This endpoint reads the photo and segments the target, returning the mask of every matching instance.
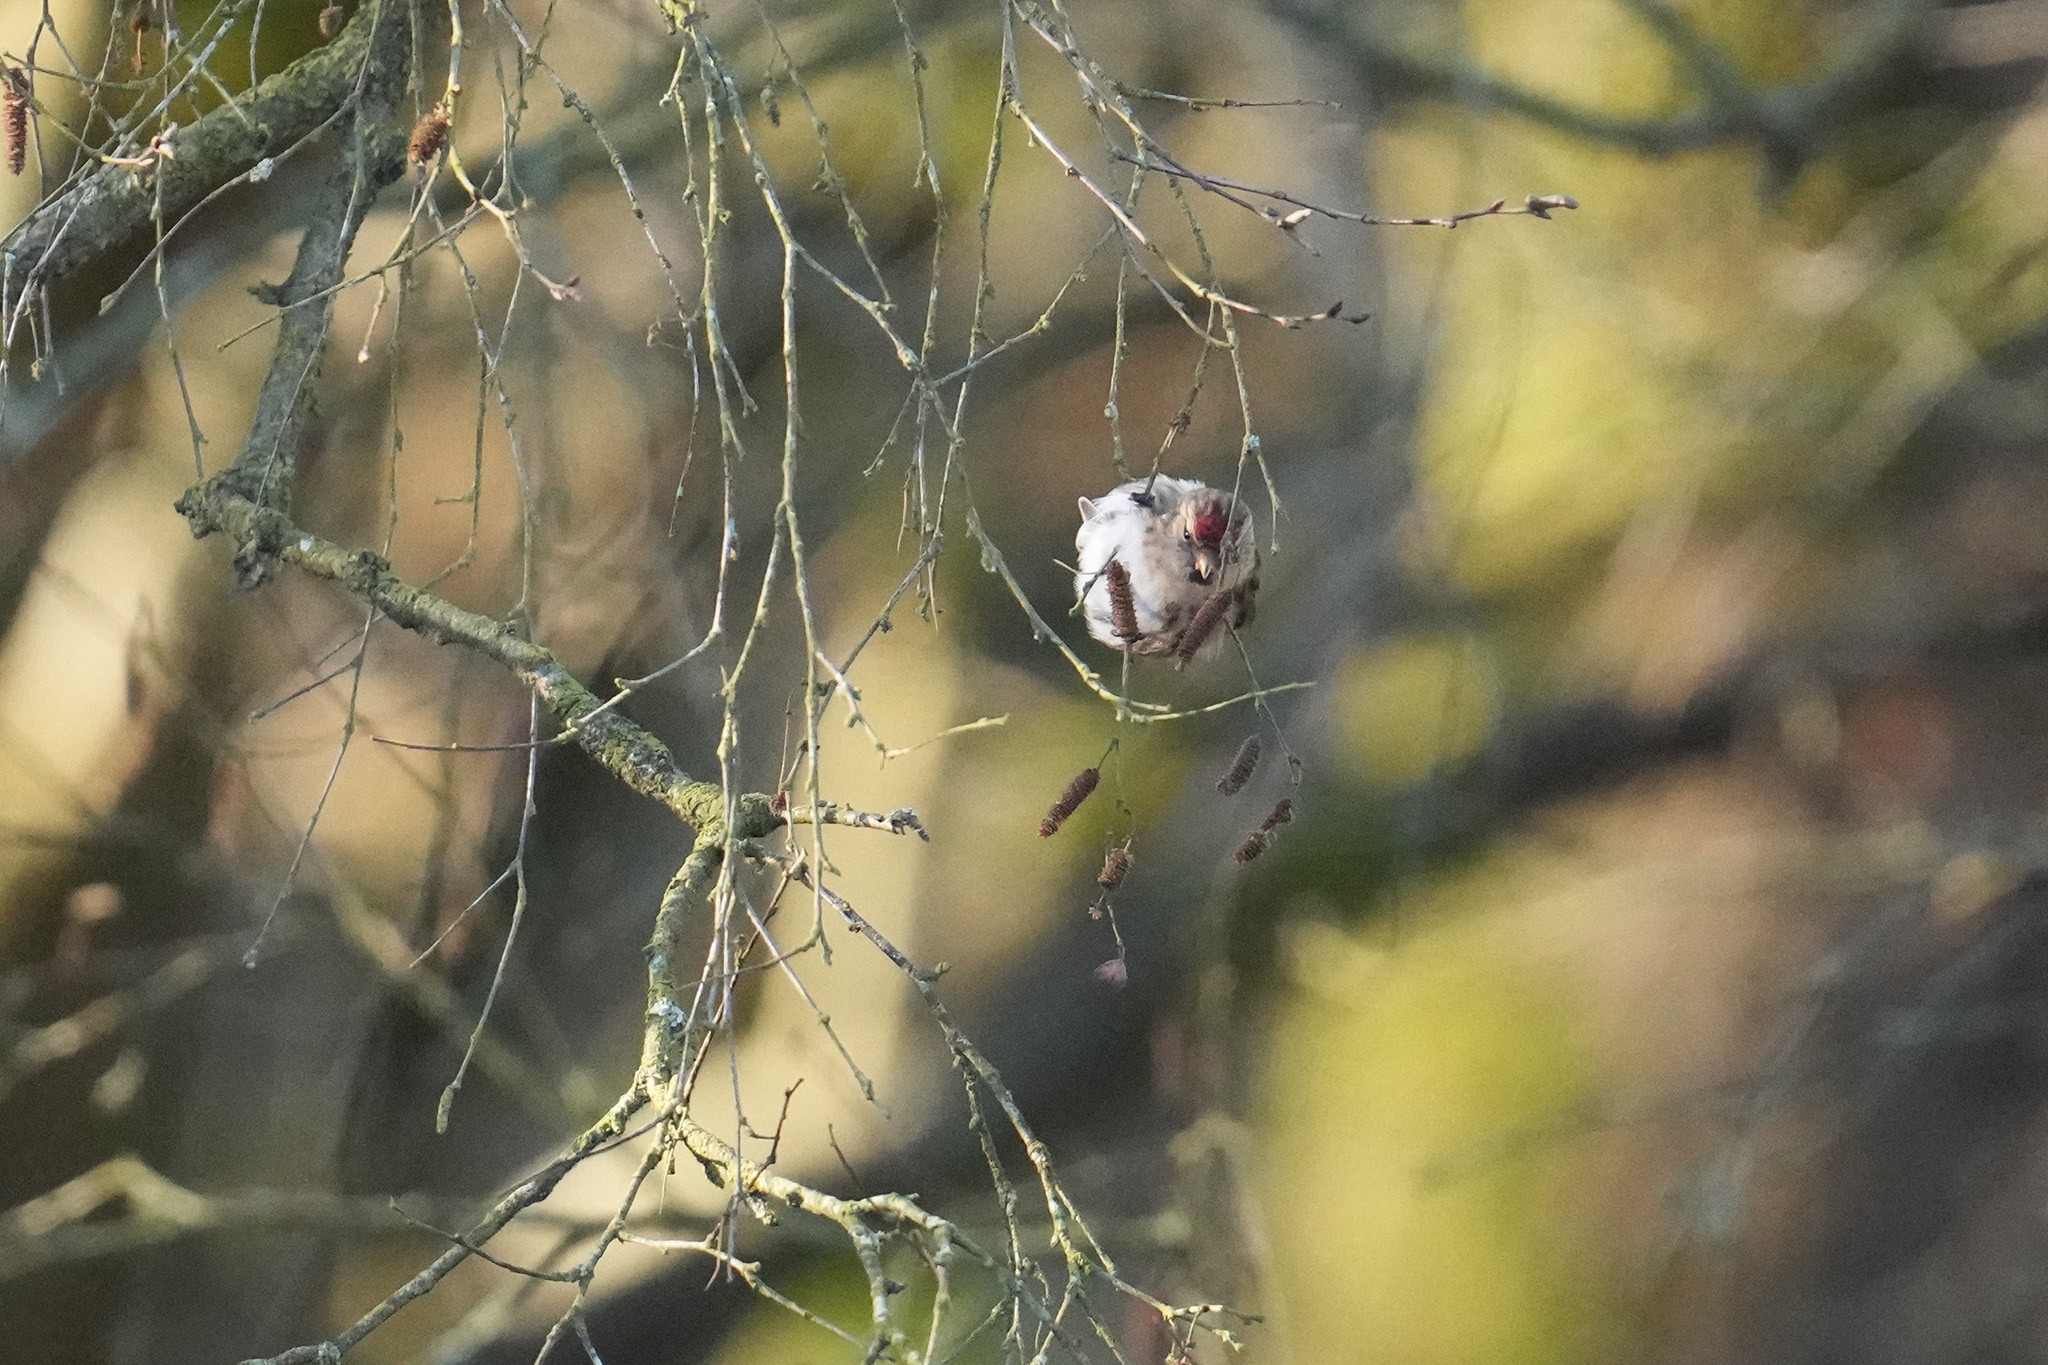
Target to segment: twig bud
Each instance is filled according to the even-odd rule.
[[[1112,986],[1123,986],[1128,981],[1128,971],[1126,961],[1120,956],[1103,962],[1094,969],[1094,974],[1100,981]]]
[[[1257,735],[1246,737],[1241,745],[1229,770],[1216,784],[1218,791],[1227,796],[1236,795],[1246,784],[1256,769],[1261,753],[1261,746]]]
[[[1113,631],[1119,639],[1127,643],[1138,641],[1140,633],[1131,580],[1127,568],[1118,560],[1113,558],[1108,561],[1103,570],[1110,602]]]
[[[1114,890],[1122,884],[1134,861],[1128,846],[1115,849],[1107,855],[1102,869],[1097,878],[1098,885],[1107,890]]]
[[[437,103],[415,124],[408,145],[408,160],[414,167],[424,167],[436,159],[446,145],[450,126],[450,115],[445,104]]]
[[[1576,210],[1580,205],[1572,196],[1560,194],[1539,195],[1531,194],[1524,200],[1527,212],[1540,218],[1548,219],[1553,210]]]
[[[1041,838],[1051,838],[1075,811],[1095,790],[1100,780],[1100,771],[1092,766],[1079,771],[1041,822],[1039,832]]]

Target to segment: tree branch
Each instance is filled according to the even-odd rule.
[[[404,139],[391,125],[406,86],[414,29],[403,0],[386,0],[360,11],[349,32],[360,31],[366,50],[354,78],[351,109],[345,119],[348,142],[319,191],[290,276],[280,285],[261,292],[282,309],[277,346],[259,396],[256,414],[240,455],[204,487],[233,492],[257,506],[282,510],[288,507],[298,454],[313,413],[319,371],[331,321],[334,293],[343,280],[347,259],[361,223],[378,192],[399,177],[404,167]],[[234,561],[238,587],[254,587],[275,571],[275,556],[257,539],[243,539]],[[194,520],[195,535],[211,529]]]
[[[1747,87],[1729,74],[1734,66],[1719,49],[1656,0],[1629,0],[1629,7],[1647,22],[1703,88],[1698,106],[1666,117],[1618,115],[1532,90],[1461,59],[1435,60],[1410,53],[1367,31],[1348,8],[1325,0],[1267,0],[1273,13],[1357,63],[1387,96],[1445,100],[1481,113],[1500,111],[1590,142],[1622,147],[1644,156],[1667,157],[1733,142],[1751,141],[1770,159],[1776,176],[1794,172],[1844,113],[1881,92],[1934,5],[1933,0],[1872,0],[1865,18],[1812,79],[1763,88]]]
[[[173,158],[157,160],[146,175],[126,166],[107,164],[29,215],[0,244],[0,254],[23,289],[40,288],[97,263],[144,233],[159,210],[167,226],[269,158],[276,158],[327,124],[360,91],[369,96],[364,73],[378,28],[400,27],[397,5],[365,4],[332,43],[297,60],[234,103],[212,111],[175,135]]]
[[[699,833],[714,825],[724,831],[724,794],[719,784],[691,780],[661,740],[602,702],[546,648],[523,637],[514,626],[459,607],[398,577],[382,557],[368,550],[353,551],[299,529],[285,513],[244,496],[229,479],[214,478],[189,490],[176,504],[199,536],[220,532],[244,548],[238,556],[259,554],[339,585],[391,623],[447,644],[460,644],[507,668],[529,686],[577,745],[635,791],[666,806]],[[734,832],[741,838],[761,837],[784,823],[764,795],[743,797]]]

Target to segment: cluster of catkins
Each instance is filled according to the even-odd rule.
[[[1139,656],[1173,655],[1180,667],[1220,652],[1228,635],[1250,623],[1259,586],[1259,556],[1249,514],[1235,496],[1193,480],[1157,475],[1120,485],[1100,497],[1079,499],[1081,525],[1076,535],[1075,592],[1090,636],[1110,647]],[[1076,775],[1040,823],[1040,837],[1052,837],[1098,787],[1100,771],[1090,766]],[[1291,801],[1282,800],[1264,822],[1233,851],[1236,862],[1245,863],[1265,852],[1277,828],[1292,818]],[[1251,780],[1261,749],[1256,737],[1246,739],[1217,788],[1226,795],[1236,795]],[[1132,868],[1133,855],[1127,842],[1109,851],[1096,881],[1105,893],[1116,891]],[[1099,978],[1116,985],[1126,980],[1121,943],[1117,957],[1097,968]]]

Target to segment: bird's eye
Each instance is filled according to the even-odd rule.
[[[1185,543],[1192,543],[1194,538],[1192,532],[1183,532],[1182,538]]]

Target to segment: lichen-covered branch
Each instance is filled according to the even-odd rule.
[[[382,557],[368,550],[351,550],[301,530],[283,511],[255,503],[227,482],[211,480],[188,491],[177,505],[198,535],[224,534],[238,546],[238,556],[261,555],[341,586],[393,624],[445,643],[464,646],[507,668],[526,684],[564,727],[565,735],[632,789],[668,807],[700,834],[710,827],[724,833],[724,795],[718,784],[691,780],[658,737],[603,703],[546,648],[524,637],[515,625],[467,610],[400,578]],[[737,838],[758,838],[784,823],[764,795],[742,797],[733,832]]]
[[[650,1103],[662,1104],[689,1044],[679,953],[688,918],[711,892],[729,842],[762,838],[788,820],[765,795],[745,794],[729,809],[719,784],[691,780],[659,739],[603,703],[546,649],[504,622],[467,611],[398,577],[381,555],[351,550],[301,530],[280,507],[251,498],[235,479],[215,477],[189,490],[177,505],[199,536],[221,532],[237,544],[237,563],[288,564],[339,585],[394,625],[477,651],[518,675],[565,728],[565,734],[633,789],[664,804],[695,830],[695,846],[663,897],[649,949],[648,1013],[641,1066],[620,1098],[556,1160],[506,1193],[475,1226],[349,1328],[324,1342],[294,1348],[273,1358],[273,1365],[335,1361],[406,1304],[424,1295],[522,1212],[546,1199],[566,1173],[595,1151],[625,1134],[627,1121]],[[878,1241],[888,1229],[924,1229],[941,1249],[951,1243],[950,1225],[894,1195],[850,1204],[746,1162],[683,1112],[665,1115],[673,1138],[689,1149],[712,1176],[742,1179],[751,1197],[767,1196],[837,1221],[854,1240],[865,1268],[879,1267]],[[828,806],[817,818],[903,834],[924,832],[913,811],[877,816]],[[878,1332],[886,1325],[887,1287],[877,1280]],[[272,372],[296,362],[282,337]]]
[[[318,376],[331,322],[334,292],[343,281],[348,256],[364,217],[380,189],[396,180],[404,167],[404,139],[391,124],[406,89],[413,33],[409,7],[395,0],[361,10],[351,30],[361,29],[367,49],[354,81],[352,103],[342,124],[347,142],[316,195],[292,272],[283,284],[262,292],[281,309],[277,345],[259,396],[255,417],[240,455],[206,485],[265,507],[287,509],[300,450],[314,410]],[[252,588],[274,571],[275,559],[258,541],[243,541],[234,560],[238,585]]]
[[[624,1133],[626,1123],[645,1101],[631,1090],[598,1121],[577,1138],[562,1155],[503,1195],[468,1232],[344,1331],[326,1341],[292,1348],[266,1360],[264,1365],[331,1365],[407,1304],[432,1291],[442,1279],[523,1212],[549,1197],[562,1178],[594,1152]]]
[[[32,213],[0,242],[0,255],[8,258],[13,279],[40,288],[88,267],[139,240],[159,210],[167,227],[214,193],[256,168],[265,158],[277,158],[330,121],[365,85],[362,77],[377,34],[400,26],[410,7],[388,1],[363,5],[333,42],[299,59],[232,104],[214,110],[174,134],[174,157],[156,160],[146,174],[132,167],[107,164]]]

